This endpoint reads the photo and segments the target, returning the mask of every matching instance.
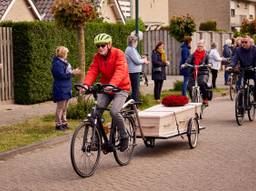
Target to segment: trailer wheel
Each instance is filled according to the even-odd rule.
[[[145,146],[151,148],[155,147],[155,138],[146,138],[146,140],[144,140],[144,142]]]
[[[198,119],[196,118],[190,118],[188,124],[187,129],[187,133],[189,145],[191,149],[195,148],[197,146],[198,138],[199,130],[199,126]]]

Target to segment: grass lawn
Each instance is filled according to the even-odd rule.
[[[12,149],[24,146],[46,140],[54,137],[61,136],[72,133],[75,128],[80,122],[82,120],[73,120],[69,119],[69,124],[71,128],[65,132],[55,130],[54,115],[47,115],[43,117],[38,117],[27,120],[24,122],[8,126],[0,126],[0,152],[4,152]],[[143,104],[139,106],[139,109],[142,110],[157,104],[153,98],[153,95],[149,94],[143,96]],[[163,91],[161,96],[163,97],[167,95],[175,95],[180,94],[180,91]],[[219,96],[228,91],[225,89],[215,89],[214,92],[214,97]],[[110,122],[110,116],[104,115],[106,122]]]

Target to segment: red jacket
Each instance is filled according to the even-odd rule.
[[[123,90],[129,92],[131,88],[128,70],[128,65],[126,60],[125,55],[120,49],[114,48],[112,47],[106,58],[104,57],[98,53],[95,54],[91,65],[88,70],[84,80],[84,84],[91,86],[95,81],[98,75],[101,74],[100,83],[105,84],[111,84],[118,87]]]

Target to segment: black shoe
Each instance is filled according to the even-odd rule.
[[[64,126],[62,125],[57,125],[56,124],[55,129],[59,131],[64,131],[66,129],[62,127]]]
[[[70,129],[70,128],[67,123],[65,124],[64,125],[63,123],[62,128],[66,129]]]
[[[120,150],[121,152],[125,151],[128,147],[129,137],[127,136],[123,137],[120,139]]]
[[[102,143],[102,150],[106,152],[105,153],[113,152],[114,149],[112,144],[108,143],[104,143],[103,145]]]

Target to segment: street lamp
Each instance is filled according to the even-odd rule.
[[[138,38],[139,37],[139,33],[138,35],[139,31],[139,0],[135,0],[135,34]]]

